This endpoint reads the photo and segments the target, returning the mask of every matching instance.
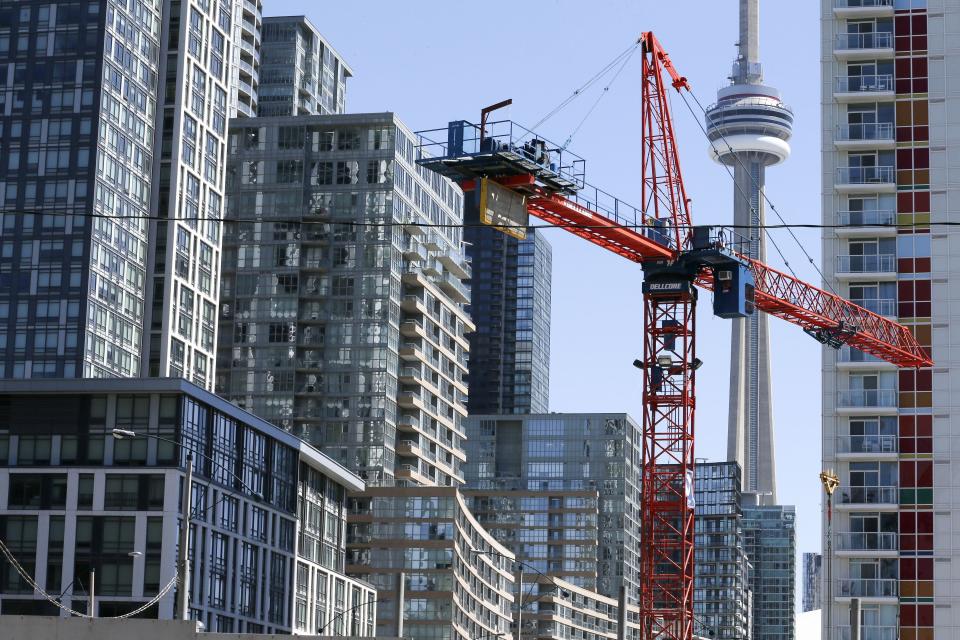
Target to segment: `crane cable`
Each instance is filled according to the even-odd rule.
[[[751,181],[763,199],[787,230],[810,264],[820,277],[822,282],[836,295],[840,295],[826,277],[813,258],[787,223],[775,205],[748,170],[739,154],[734,153],[733,147],[721,131],[719,139],[726,145],[728,151],[735,159],[740,166],[750,177]],[[718,151],[715,141],[711,140],[700,118],[691,107],[685,95],[681,92],[681,96],[688,109],[701,130],[710,143],[713,150]],[[696,103],[705,119],[707,115],[707,110],[692,90],[688,90],[690,95]],[[721,163],[725,166],[729,174],[733,177],[733,172],[727,164]],[[768,230],[766,235],[773,241]]]
[[[573,138],[579,131],[596,109],[601,101],[607,94],[614,83],[623,71],[638,48],[635,46],[629,51],[619,68],[607,84],[579,123],[570,134],[562,146],[560,150],[566,150]]]
[[[759,221],[759,213],[757,209],[752,206],[751,199],[740,184],[737,183],[732,169],[724,163],[721,164],[727,172],[733,182],[735,188],[750,208],[751,214],[756,214]],[[768,229],[764,229],[765,234],[777,253],[780,257],[787,269],[794,278],[800,279],[782,250]],[[679,94],[683,100],[685,105],[700,129],[709,140],[709,137],[703,124],[694,112],[682,90]],[[742,228],[748,231],[755,229],[760,230],[760,225],[750,225],[739,225],[738,228]],[[668,93],[668,98],[672,104],[672,93]],[[713,141],[710,141],[712,149],[716,150]]]
[[[545,115],[532,126],[529,130],[534,131],[562,110],[597,82],[619,63],[625,57],[630,57],[640,45],[640,41],[637,41],[628,48],[619,54],[610,62],[578,88],[574,90],[572,94],[562,101],[552,110]]]

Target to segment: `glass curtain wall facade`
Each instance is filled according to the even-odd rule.
[[[589,553],[588,545],[553,545],[546,541],[516,541],[513,546],[518,559],[561,576],[571,568],[591,569],[596,561],[597,582],[589,587],[610,598],[618,598],[620,585],[626,586],[629,603],[635,603],[638,595],[640,520],[639,514],[640,464],[640,426],[625,414],[534,414],[530,415],[510,415],[470,416],[467,422],[467,463],[465,473],[475,504],[488,509],[507,491],[528,492],[548,497],[545,510],[536,517],[546,521],[549,540],[552,521],[575,524],[567,530],[579,531],[583,528],[576,524],[581,515],[560,515],[567,503],[559,510],[551,508],[550,497],[558,498],[565,492],[596,492],[599,497],[597,518],[598,542],[596,558],[558,557],[557,553]],[[585,513],[581,521],[588,530],[590,520]],[[541,536],[543,530],[530,527],[530,531]],[[488,526],[495,527],[499,524],[489,520]]]
[[[823,222],[846,226],[823,233],[824,274],[833,287],[873,310],[907,325],[934,360],[935,368],[901,370],[851,349],[825,352],[823,366],[823,465],[838,472],[841,486],[834,498],[833,557],[823,559],[834,579],[824,589],[824,635],[849,638],[849,603],[852,596],[863,598],[862,637],[866,640],[898,637],[919,640],[956,637],[960,632],[956,578],[951,568],[960,547],[952,534],[957,515],[950,497],[955,491],[950,469],[959,463],[950,406],[956,396],[952,331],[955,230],[936,224],[952,221],[957,188],[950,176],[957,143],[952,133],[960,104],[955,94],[957,46],[952,36],[960,8],[942,0],[821,1]]]
[[[822,566],[822,554],[807,552],[803,554],[803,586],[802,611],[805,612],[821,609],[822,579],[823,579]]]
[[[753,597],[753,640],[793,640],[795,636],[796,546],[795,507],[772,505],[766,506],[743,505],[743,518],[747,556],[752,566],[750,585]]]
[[[353,74],[349,66],[309,20],[305,16],[271,17],[264,18],[262,60],[260,70],[261,80],[257,112],[260,117],[304,115],[331,115],[345,113],[346,82]]]
[[[378,637],[394,637],[398,615],[403,617],[403,637],[413,640],[472,640],[485,637],[509,636],[514,595],[513,553],[490,535],[473,517],[462,494],[453,487],[370,488],[363,494],[352,497],[348,534],[348,572],[378,588]],[[398,581],[404,575],[404,610],[398,611]]]
[[[452,183],[416,166],[412,134],[390,113],[235,120],[231,138],[229,219],[222,297],[219,390],[224,397],[311,442],[374,485],[455,485],[462,482],[468,332],[474,328],[464,310],[470,290],[460,281],[469,274],[462,249],[462,193]]]
[[[129,377],[143,374],[185,376],[207,388],[212,388],[225,153],[231,62],[233,0],[172,2],[85,0],[58,3],[4,0],[0,5],[0,142],[5,160],[0,165],[2,236],[0,240],[0,377]]]
[[[753,595],[750,586],[751,565],[746,552],[741,493],[742,481],[738,462],[707,463],[699,461],[695,467],[695,582],[694,607],[696,632],[703,637],[724,640],[738,640],[750,637]]]
[[[466,208],[467,226],[464,231],[468,256],[475,267],[471,281],[472,301],[469,311],[478,329],[470,337],[469,385],[470,389],[469,414],[506,414],[545,413],[549,411],[549,378],[552,248],[542,233],[531,229],[526,240],[515,239],[493,228],[480,226],[477,205],[469,204]]]
[[[373,636],[376,604],[372,586],[345,576],[347,492],[364,488],[359,478],[303,442],[183,380],[0,381],[0,534],[21,563],[50,595],[61,594],[64,605],[86,612],[88,575],[96,571],[95,616],[119,616],[147,602],[175,577],[180,526],[179,504],[187,452],[192,451],[194,472],[190,529],[190,618],[202,621],[208,631],[255,633],[295,633]],[[24,582],[5,561],[0,569],[0,609],[4,614],[57,615],[57,610]],[[176,586],[145,614],[149,617],[174,619]],[[115,439],[113,428],[135,431],[139,437]]]

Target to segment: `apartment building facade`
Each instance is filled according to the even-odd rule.
[[[512,490],[521,501],[521,508],[532,512],[513,540],[506,541],[520,560],[531,564],[548,575],[560,577],[610,598],[618,598],[621,585],[626,588],[629,603],[635,604],[639,593],[639,549],[640,427],[626,414],[550,414],[470,416],[467,422],[467,444],[466,485],[486,526],[504,531],[506,524],[493,517],[493,508]],[[592,502],[579,492],[598,495],[596,556],[592,555],[593,545],[586,537],[593,527]],[[556,539],[566,532],[572,539],[561,545]],[[596,570],[596,585],[589,584],[588,577]]]
[[[231,133],[229,225],[224,267],[218,388],[224,397],[313,443],[373,485],[458,485],[462,480],[468,334],[474,327],[464,310],[470,291],[461,281],[469,275],[462,240],[462,193],[455,185],[416,165],[412,133],[391,113],[236,120]]]
[[[364,487],[356,476],[304,442],[184,380],[173,379],[0,381],[0,537],[22,566],[51,597],[76,610],[88,613],[89,575],[96,572],[94,615],[106,617],[127,613],[150,601],[176,578],[182,491],[188,452],[193,454],[192,516],[189,527],[190,618],[203,622],[207,631],[373,636],[377,607],[374,587],[346,576],[347,493]],[[63,615],[4,562],[0,570],[0,609],[4,614]],[[169,620],[176,616],[175,585],[145,615]],[[117,439],[115,428],[126,434]]]
[[[807,612],[821,609],[822,605],[822,583],[823,579],[822,564],[823,558],[822,554],[810,552],[805,552],[802,557],[803,579],[802,606],[802,611]]]
[[[398,617],[402,619],[403,637],[418,640],[462,640],[509,635],[514,599],[513,553],[484,529],[473,516],[463,496],[456,487],[378,487],[352,497],[349,524],[347,569],[351,574],[378,587],[377,637],[395,635],[398,629]]]
[[[469,336],[471,346],[468,377],[470,392],[468,406],[470,415],[544,413],[549,412],[549,378],[552,248],[542,233],[530,229],[527,239],[520,240],[495,229],[480,225],[478,205],[468,202],[465,215],[467,225],[464,231],[468,257],[476,267],[470,280],[472,299],[468,311],[478,329]]]
[[[751,564],[750,587],[752,594],[752,640],[793,640],[796,630],[796,551],[795,506],[743,504],[743,524],[746,555]]]
[[[952,466],[956,464],[951,426],[953,388],[952,267],[947,256],[954,251],[956,233],[936,223],[948,221],[955,189],[949,177],[955,141],[950,132],[959,105],[951,89],[959,63],[953,25],[960,16],[960,6],[941,0],[825,0],[821,1],[823,105],[823,223],[842,227],[823,232],[824,273],[831,286],[865,307],[909,326],[936,363],[933,369],[901,370],[851,349],[824,354],[823,465],[837,470],[841,486],[834,497],[833,558],[824,558],[824,572],[833,574],[823,593],[824,636],[849,638],[848,613],[851,597],[861,597],[864,640],[952,638],[959,632],[952,564],[958,559],[951,533],[954,523]]]
[[[352,70],[327,40],[305,16],[270,16],[263,20],[263,42],[257,115],[264,117],[303,115],[331,115],[345,113],[346,83],[353,74]]]
[[[5,75],[0,97],[3,238],[0,256],[0,341],[4,348],[0,378],[181,376],[212,389],[227,130],[233,69],[233,15],[238,0],[121,3],[89,0],[58,3],[6,0],[0,4],[0,67]]]

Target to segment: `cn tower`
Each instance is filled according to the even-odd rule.
[[[739,0],[739,54],[734,63],[729,85],[718,92],[717,102],[707,109],[706,120],[713,158],[731,168],[734,173],[734,225],[743,242],[741,251],[766,262],[766,243],[762,227],[765,221],[763,196],[766,168],[784,162],[790,154],[789,140],[792,132],[793,113],[781,100],[779,90],[763,84],[763,73],[759,58],[759,0]],[[752,317],[732,320],[731,381],[728,424],[728,458],[741,464],[744,493],[756,494],[758,505],[777,504],[770,368],[768,317],[759,312]]]

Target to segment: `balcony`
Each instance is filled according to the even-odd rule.
[[[876,298],[864,299],[858,299],[850,298],[850,301],[870,311],[879,315],[892,318],[896,316],[897,310],[896,299],[880,299]]]
[[[895,221],[896,213],[892,210],[870,210],[848,211],[837,211],[837,224],[842,226],[837,231],[838,236],[843,237],[862,236],[867,235],[875,237],[880,236],[895,237],[896,233]]]
[[[834,0],[834,14],[839,17],[850,18],[885,17],[894,15],[894,11],[893,0]]]
[[[837,534],[837,552],[871,552],[867,555],[873,555],[877,552],[889,552],[893,554],[898,554],[898,538],[896,532],[846,532]]]
[[[470,287],[462,283],[460,279],[448,273],[444,273],[438,282],[439,287],[446,293],[456,302],[467,305],[470,301]]]
[[[892,74],[877,74],[873,75],[835,76],[834,89],[834,98],[839,102],[869,102],[894,98],[894,83]]]
[[[861,626],[859,636],[860,640],[899,640],[899,627],[893,626]],[[838,640],[852,640],[851,629],[847,626],[838,627],[839,634]]]
[[[898,507],[898,496],[897,487],[893,486],[841,486],[839,500],[840,505],[854,506],[861,505],[875,508],[879,505],[887,505],[894,508]]]
[[[835,186],[836,190],[842,192],[849,192],[894,193],[896,189],[894,166],[853,166],[851,167],[838,167],[836,171]]]
[[[896,365],[887,362],[877,357],[848,346],[843,346],[837,352],[837,367],[841,369],[896,369]]]
[[[860,60],[893,57],[894,53],[893,44],[893,35],[889,32],[873,32],[871,33],[849,33],[839,34],[835,44],[834,53],[837,58],[843,60]]]
[[[882,122],[880,123],[865,123],[841,125],[837,127],[836,135],[834,141],[836,148],[843,150],[861,150],[870,149],[875,150],[895,148],[894,128],[892,123]]]
[[[896,389],[868,389],[854,390],[842,390],[838,392],[837,408],[891,408],[895,409],[897,405]]]
[[[896,256],[892,254],[884,254],[864,255],[837,255],[836,274],[868,276],[872,279],[877,279],[878,274],[887,274],[896,275]]]
[[[842,435],[837,437],[837,451],[841,454],[869,454],[872,458],[882,454],[896,455],[898,450],[898,436],[885,434],[883,435],[873,434],[871,435]]]
[[[840,598],[850,598],[854,597],[869,598],[898,598],[898,579],[842,579],[838,581],[838,590],[835,595]]]
[[[407,295],[402,298],[401,307],[406,313],[418,313],[422,315],[427,313],[427,308],[422,298],[415,295]]]

